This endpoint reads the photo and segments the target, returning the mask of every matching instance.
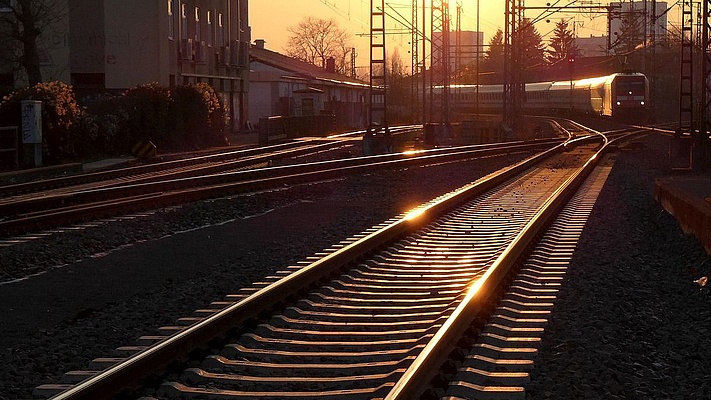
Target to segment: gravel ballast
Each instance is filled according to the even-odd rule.
[[[644,147],[621,152],[615,156],[617,160],[588,221],[560,292],[527,388],[528,399],[711,399],[711,287],[701,287],[695,280],[711,274],[711,260],[697,240],[682,233],[675,220],[653,200],[654,178],[669,174],[667,162],[668,137],[650,136],[642,140]]]
[[[143,217],[55,235],[0,250],[3,269],[10,271],[15,278],[24,271],[40,274],[18,282],[0,285],[0,320],[13,322],[0,324],[0,377],[0,399],[29,398],[35,385],[59,381],[65,371],[84,369],[92,358],[110,356],[112,348],[132,344],[140,335],[153,334],[159,326],[171,324],[180,318],[262,278],[443,193],[524,158],[525,153],[466,162],[350,176],[342,179],[193,204]]]
[[[0,374],[0,399],[29,398],[35,385],[58,381],[67,370],[84,369],[91,358],[109,356],[113,348],[124,345],[224,296],[390,217],[523,157],[516,155],[431,167],[381,172],[281,190],[198,203],[143,217],[53,236],[0,250],[3,270],[14,279],[26,272],[41,273],[28,279],[0,285]],[[711,369],[711,303],[708,292],[693,281],[710,273],[711,262],[695,239],[682,234],[675,221],[652,200],[653,179],[668,172],[663,162],[669,139],[658,137],[643,139],[644,149],[621,152],[585,229],[546,332],[526,396],[531,399],[612,398],[711,398],[711,389],[704,374]]]

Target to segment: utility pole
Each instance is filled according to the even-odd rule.
[[[480,0],[477,0],[477,4],[476,31],[477,38],[476,43],[476,78],[475,85],[476,83],[475,104],[475,108],[477,115],[477,120],[479,120],[479,86],[480,64],[480,51],[482,47],[480,40],[483,36],[480,29]]]
[[[692,2],[682,1],[681,53],[680,68],[679,113],[679,119],[677,131],[670,145],[670,165],[672,170],[682,170],[687,171],[693,169],[694,150],[694,144],[693,91],[693,17]]]
[[[705,165],[701,168],[711,169],[711,0],[703,0],[703,30],[702,41],[703,63],[702,68],[703,72],[702,99],[700,133],[699,141],[705,158]]]
[[[426,35],[427,29],[426,6],[426,2],[427,1],[423,0],[422,5],[422,52],[422,86],[423,90],[422,99],[422,117],[423,131],[424,131],[426,124],[431,116],[428,116],[428,106],[426,90],[427,86],[427,68],[426,64],[427,54],[427,42]]]
[[[687,1],[682,1],[682,16],[681,39],[680,88],[679,130],[682,134],[689,133],[693,130],[693,30],[693,16],[692,3]]]
[[[504,77],[503,122],[509,129],[513,129],[517,125],[518,115],[523,95],[523,84],[520,80],[520,74],[521,68],[520,63],[519,28],[522,24],[525,6],[524,5],[524,0],[506,0],[506,6],[505,15],[506,19],[504,37]]]
[[[417,122],[421,119],[418,116],[419,111],[418,107],[419,89],[419,83],[417,78],[419,63],[419,44],[418,21],[418,0],[412,0],[411,21],[412,25],[411,36],[411,102],[412,108],[411,110],[413,122]],[[424,68],[422,72],[424,75]]]
[[[711,128],[711,39],[711,0],[703,0],[703,29],[702,40],[703,62],[702,66],[703,74],[702,104],[701,113],[701,123],[700,130],[703,135],[708,139]]]
[[[461,24],[462,4],[461,0],[457,0],[456,7],[455,47],[455,57],[454,72],[454,76],[458,77],[461,76],[462,60],[462,35]],[[458,83],[458,81],[454,83]]]
[[[449,124],[449,119],[450,68],[450,34],[449,5],[447,0],[433,0],[431,12],[431,44],[430,87],[430,122]]]
[[[356,62],[357,58],[357,52],[355,47],[351,47],[351,58],[350,73],[352,78],[357,78]]]
[[[385,15],[385,0],[371,0],[370,27],[370,64],[368,128],[363,140],[363,154],[369,155],[392,152],[392,144],[388,127],[387,110],[387,98],[386,94],[387,82]]]

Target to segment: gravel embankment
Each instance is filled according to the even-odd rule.
[[[696,240],[683,234],[673,218],[653,201],[653,178],[669,174],[667,161],[668,138],[655,136],[643,140],[645,148],[621,152],[589,219],[556,303],[527,391],[528,399],[711,399],[711,287],[703,288],[693,281],[711,274],[711,259]]]
[[[0,321],[0,400],[28,398],[36,385],[58,381],[65,371],[85,368],[91,359],[110,355],[111,349],[132,343],[138,336],[154,333],[157,327],[168,324],[263,277],[419,204],[520,159],[523,154],[505,157],[493,157],[471,162],[375,173],[285,190],[198,203],[146,217],[53,236],[0,250],[3,270],[16,278],[25,272],[44,273],[19,282],[0,285]],[[110,253],[99,257],[90,257],[100,253]],[[237,222],[220,224],[233,219]]]

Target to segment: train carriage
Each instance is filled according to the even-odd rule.
[[[649,82],[645,75],[638,73],[617,73],[606,76],[576,80],[529,83],[525,84],[525,95],[523,104],[524,112],[548,114],[572,113],[598,115],[619,118],[638,117],[646,111],[649,94]],[[470,85],[457,85],[450,88],[450,105],[455,113],[467,114],[476,112],[477,98],[480,113],[499,113],[503,106],[503,85]],[[435,88],[437,92],[442,88]]]
[[[606,100],[605,108],[609,110],[609,114],[603,112],[603,115],[608,115],[621,118],[638,117],[640,112],[645,110],[648,103],[649,93],[649,83],[647,77],[642,74],[637,73],[635,74],[614,74],[609,85],[609,93],[606,91],[609,95]]]

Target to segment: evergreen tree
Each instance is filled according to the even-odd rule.
[[[536,66],[545,62],[545,52],[542,37],[538,32],[529,19],[524,19],[520,24],[517,34],[516,45],[518,46],[520,67],[524,69]],[[504,56],[504,32],[499,28],[490,41],[489,46],[486,52],[483,66],[483,70],[488,71],[503,71],[505,61]]]
[[[525,19],[520,22],[517,37],[517,45],[519,46],[521,66],[523,69],[528,68],[543,64],[545,61],[545,49],[542,38],[540,34],[532,23],[530,19]]]
[[[571,55],[576,57],[579,53],[579,49],[575,43],[575,38],[568,26],[568,21],[562,20],[557,23],[549,43],[550,48],[547,52],[547,61],[552,64],[565,59]]]
[[[502,71],[504,64],[504,44],[503,31],[499,28],[490,40],[489,45],[485,52],[485,56],[482,65],[482,69],[486,71]]]

